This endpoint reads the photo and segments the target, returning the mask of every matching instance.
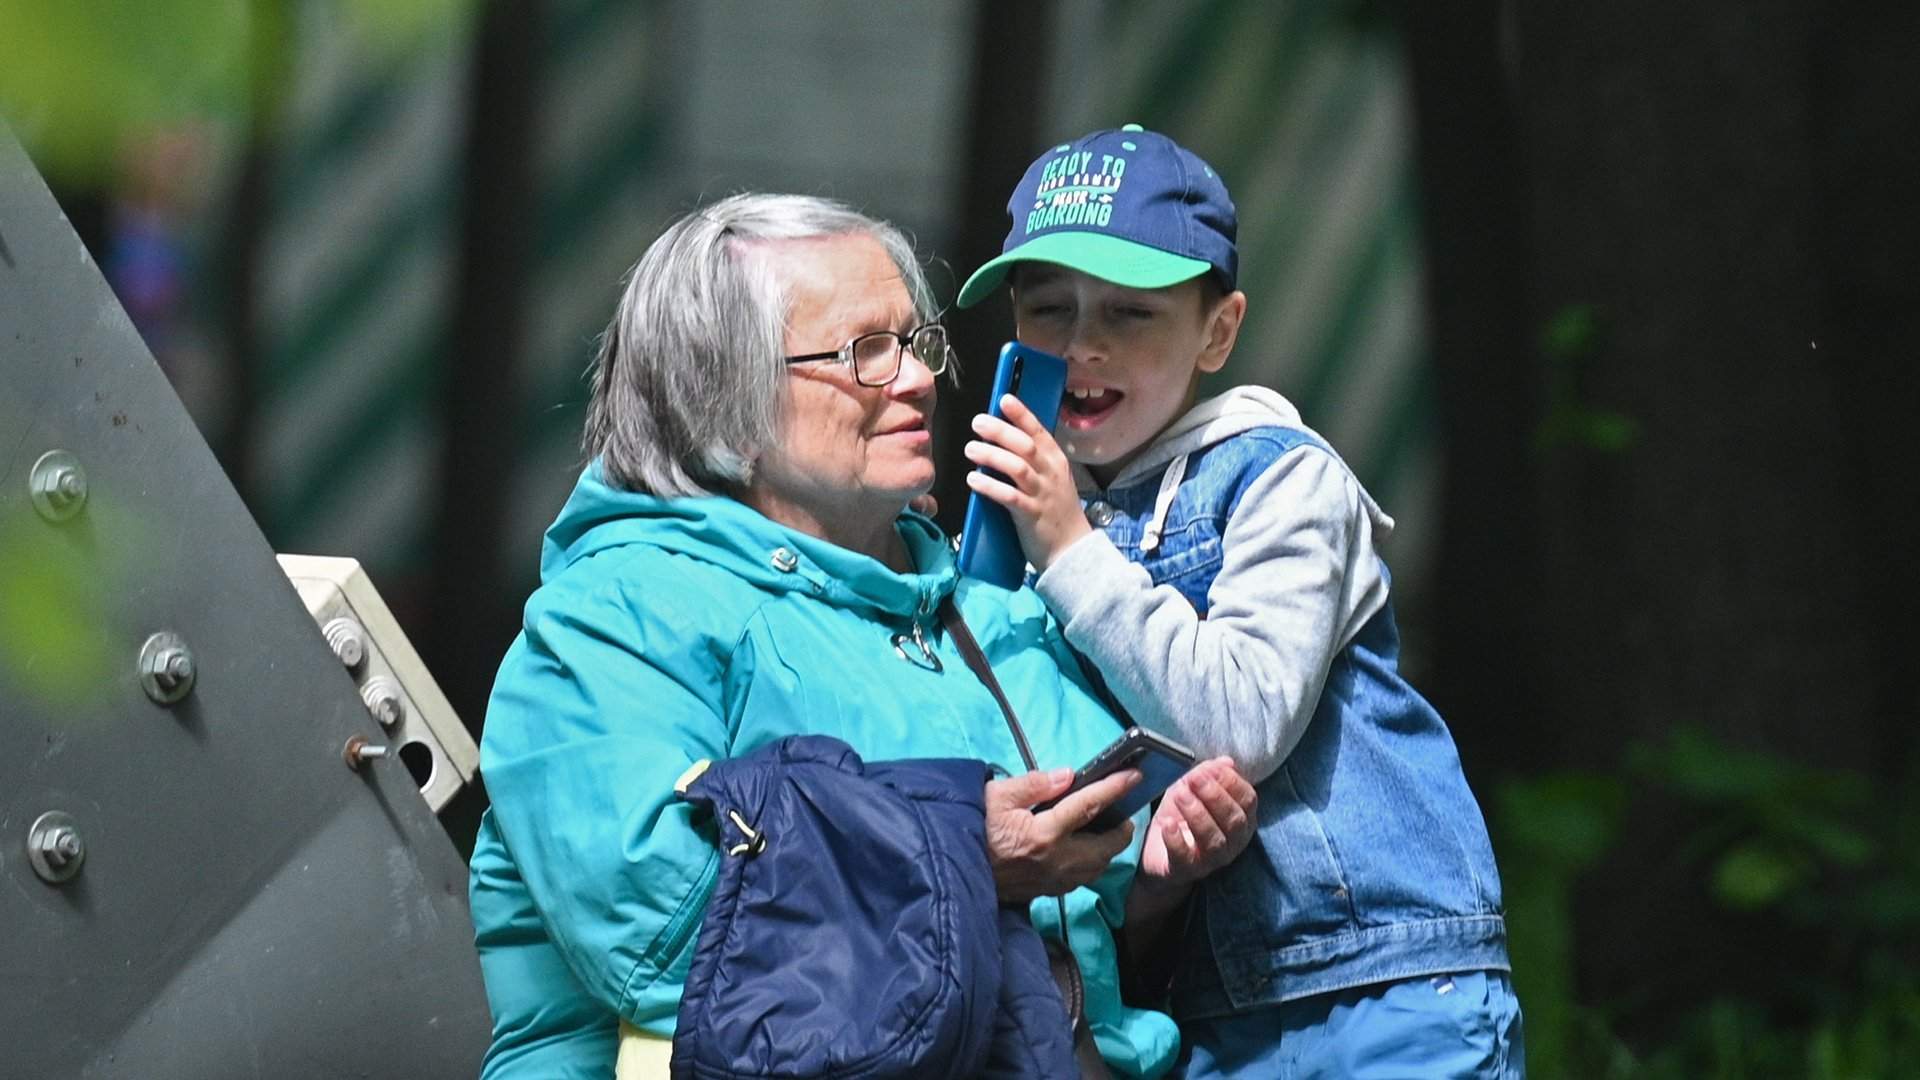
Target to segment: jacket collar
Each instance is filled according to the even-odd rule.
[[[544,582],[579,560],[622,545],[643,544],[719,566],[763,589],[778,592],[807,591],[836,606],[871,609],[896,616],[927,616],[954,587],[956,574],[952,549],[937,525],[922,515],[905,511],[895,522],[917,572],[898,574],[875,559],[781,525],[740,502],[725,496],[667,498],[619,489],[607,483],[596,460],[584,470],[569,499],[544,537],[541,573]]]

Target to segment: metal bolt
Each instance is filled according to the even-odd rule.
[[[139,658],[139,670],[143,688],[150,698],[160,704],[172,704],[182,699],[191,691],[196,680],[196,665],[193,655],[182,638],[170,631],[153,634],[144,644]]]
[[[332,651],[347,669],[356,670],[366,661],[368,646],[363,627],[353,617],[339,616],[328,621],[322,628],[324,637]]]
[[[348,767],[357,771],[363,768],[367,761],[384,758],[389,755],[389,746],[372,743],[364,736],[355,734],[348,739],[343,750],[343,756]]]
[[[46,520],[57,523],[70,519],[84,507],[88,492],[86,475],[78,459],[67,450],[49,450],[36,460],[29,473],[29,487],[36,511]]]
[[[43,858],[54,868],[59,869],[82,857],[84,853],[84,847],[77,832],[69,827],[62,827],[42,837],[40,847]]]
[[[154,675],[155,681],[165,689],[174,689],[192,678],[194,671],[191,656],[183,650],[176,648],[169,648],[161,651],[156,659]]]
[[[49,811],[39,816],[30,827],[27,844],[29,861],[37,875],[50,884],[61,884],[79,873],[86,854],[85,844],[71,816],[59,811]]]
[[[369,680],[361,689],[361,695],[370,713],[385,728],[392,728],[406,718],[405,702],[398,685],[389,678],[377,676]]]

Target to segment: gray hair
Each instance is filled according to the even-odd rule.
[[[600,459],[606,480],[617,487],[669,497],[727,493],[747,484],[759,454],[778,443],[786,384],[783,349],[790,305],[785,278],[760,246],[770,242],[854,234],[868,234],[882,245],[898,269],[922,322],[937,317],[931,290],[909,240],[899,229],[834,200],[810,196],[746,193],[727,198],[678,219],[654,241],[631,269],[591,369],[591,392],[583,440],[585,452]]]

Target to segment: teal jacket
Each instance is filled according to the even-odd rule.
[[[522,631],[504,660],[490,701],[481,746],[481,769],[492,803],[478,833],[470,882],[471,910],[495,1028],[483,1076],[607,1077],[615,1057],[619,1016],[654,1034],[671,1035],[696,933],[717,872],[717,854],[673,792],[676,780],[696,760],[744,753],[790,733],[820,733],[842,738],[868,759],[966,756],[1023,772],[1019,752],[996,705],[943,632],[934,610],[957,587],[957,602],[1019,715],[1041,768],[1081,765],[1120,731],[1085,683],[1057,625],[1037,596],[959,580],[948,541],[928,519],[907,513],[896,523],[920,572],[898,575],[873,559],[787,529],[731,498],[663,499],[610,488],[590,466],[544,540],[541,585],[526,604]],[[1138,858],[1143,830],[1094,885],[1068,895],[1069,937],[1088,984],[1087,1011],[1102,1055],[1123,1075],[1158,1076],[1177,1056],[1178,1033],[1167,1016],[1126,1008],[1119,1001],[1114,935]],[[905,660],[892,641],[916,626],[941,662],[936,671],[908,640]],[[1045,900],[1031,910],[1044,936],[1059,938],[1057,907]]]

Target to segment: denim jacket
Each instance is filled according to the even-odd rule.
[[[1181,1019],[1215,1016],[1355,986],[1452,971],[1508,968],[1500,887],[1486,828],[1443,720],[1397,671],[1398,637],[1388,593],[1388,575],[1372,541],[1392,527],[1342,462],[1277,393],[1244,388],[1199,405],[1102,489],[1081,473],[1088,518],[1102,530],[1073,545],[1035,581],[1074,644],[1099,667],[1114,695],[1139,722],[1184,740],[1203,756],[1228,753],[1259,786],[1258,837],[1241,858],[1200,885],[1172,998]]]

